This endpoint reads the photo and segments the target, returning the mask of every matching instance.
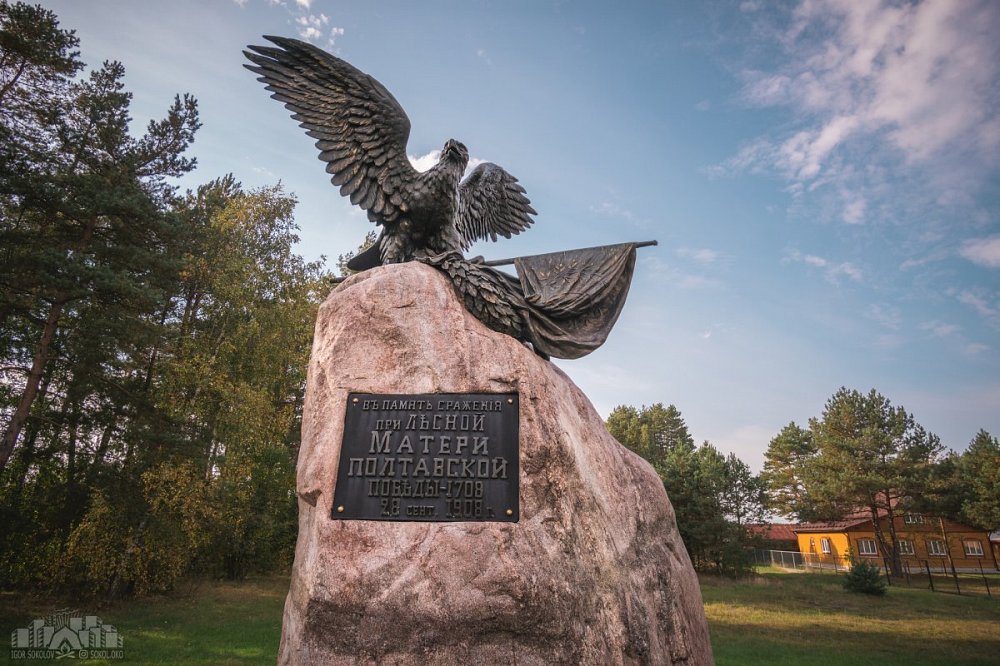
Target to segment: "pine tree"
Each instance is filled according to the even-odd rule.
[[[607,418],[608,431],[625,446],[643,457],[656,467],[661,466],[671,452],[678,448],[694,450],[695,445],[679,410],[673,405],[664,407],[662,403],[656,403],[648,407],[644,405],[639,410],[629,406],[617,406]]]
[[[988,531],[1000,530],[1000,440],[981,428],[959,460],[958,467],[961,482],[960,486],[966,490],[961,507],[960,517],[971,524]]]
[[[133,139],[128,132],[130,94],[123,89],[124,67],[111,61],[82,81],[66,88],[59,100],[64,112],[51,119],[47,130],[59,139],[37,158],[27,140],[15,142],[10,161],[25,167],[15,177],[5,180],[0,204],[4,217],[4,245],[10,249],[10,269],[22,277],[5,281],[5,304],[18,315],[20,335],[4,352],[28,366],[0,445],[0,472],[5,468],[32,410],[60,337],[90,308],[101,308],[105,320],[114,319],[109,310],[117,310],[123,319],[142,318],[157,307],[172,258],[163,251],[174,229],[166,210],[173,192],[163,179],[190,171],[195,162],[182,156],[199,125],[195,100],[176,98],[165,119],[150,123],[144,136]],[[15,88],[29,80],[21,78]]]
[[[890,401],[873,389],[867,394],[841,388],[827,403],[821,418],[810,420],[817,453],[805,468],[805,487],[819,511],[832,518],[860,509],[866,509],[873,521],[876,540],[883,557],[896,575],[902,570],[894,522],[898,502],[917,497],[927,488],[932,470],[942,450],[939,439],[923,429],[904,408],[891,406]]]
[[[805,467],[817,451],[811,432],[791,422],[780,431],[770,442],[766,452],[762,477],[768,488],[768,504],[771,509],[785,516],[792,516],[801,521],[807,521],[813,519],[815,512],[804,484]]]
[[[745,549],[750,539],[744,524],[760,519],[763,514],[763,484],[736,455],[724,456],[707,441],[697,448],[679,410],[673,404],[665,407],[660,402],[648,407],[619,406],[612,411],[607,421],[608,430],[618,441],[650,462],[661,478],[674,510],[678,530],[696,569],[738,575],[748,570]]]

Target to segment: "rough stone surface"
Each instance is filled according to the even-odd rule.
[[[446,279],[428,266],[410,263],[377,268],[348,279],[333,292],[320,309],[310,365],[298,470],[299,534],[279,653],[279,664],[711,664],[712,657],[697,579],[677,531],[669,500],[651,466],[613,440],[589,401],[564,373],[512,338],[490,331],[464,310]],[[338,521],[330,518],[348,393],[520,392],[520,523]]]

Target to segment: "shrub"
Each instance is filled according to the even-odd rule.
[[[845,590],[873,595],[884,595],[887,587],[887,581],[882,577],[879,567],[867,561],[862,560],[854,563],[846,575],[843,583]]]

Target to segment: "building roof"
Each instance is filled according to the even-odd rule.
[[[793,526],[792,530],[797,533],[801,532],[805,533],[810,532],[833,532],[846,530],[866,523],[871,524],[870,517],[865,518],[856,517],[833,521],[820,521],[808,523],[803,523]]]
[[[800,533],[835,532],[848,530],[864,526],[868,529],[873,529],[869,511],[850,514],[839,520],[831,521],[820,521],[800,524],[792,526],[793,532]],[[979,529],[971,527],[962,523],[945,518],[941,518],[924,514],[926,518],[933,519],[934,523],[927,523],[928,527],[920,531],[926,531],[932,524],[936,530],[939,519],[942,524],[942,529],[952,532],[958,531],[977,532],[983,532]],[[878,514],[880,520],[887,517],[887,512],[880,510]],[[895,515],[897,520],[903,518],[906,514],[902,512]],[[912,529],[917,526],[907,526],[907,529]]]
[[[748,524],[747,526],[751,534],[760,536],[767,540],[776,541],[795,541],[796,539],[793,529],[796,525],[779,523],[777,524]]]

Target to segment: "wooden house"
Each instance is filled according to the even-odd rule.
[[[959,572],[999,571],[998,557],[991,545],[989,533],[951,520],[914,513],[899,512],[894,517],[894,525],[902,563],[912,571],[923,570],[928,567],[933,571],[950,571],[952,567]],[[792,527],[797,537],[798,549],[809,563],[832,568],[847,568],[852,559],[866,559],[884,567],[883,557],[878,547],[872,519],[869,512],[858,512],[841,520],[798,524]],[[887,516],[883,513],[879,516],[880,526],[885,537],[890,538]]]

